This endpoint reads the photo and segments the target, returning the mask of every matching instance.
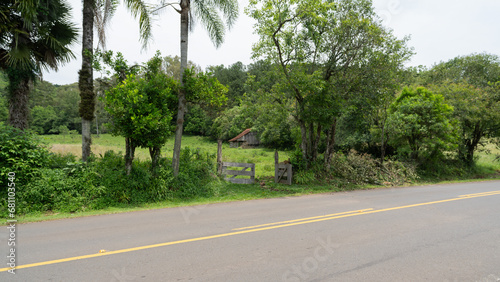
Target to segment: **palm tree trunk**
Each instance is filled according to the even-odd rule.
[[[174,176],[177,176],[179,172],[179,166],[181,145],[183,129],[184,116],[186,108],[185,92],[183,88],[180,89],[178,97],[178,110],[175,135],[175,139],[172,163],[173,170]],[[181,64],[180,68],[181,78],[181,85],[183,86],[183,80],[184,71],[187,67],[188,40],[189,24],[189,11],[190,7],[189,0],[181,0],[180,7],[181,5],[181,25],[180,23],[181,31]]]
[[[94,116],[95,102],[95,97],[93,83],[93,72],[91,62],[92,62],[93,46],[93,32],[94,4],[92,0],[83,0],[82,45],[82,67],[79,73],[79,86],[81,99],[79,112],[82,119],[82,160],[86,162],[91,152],[91,124]]]
[[[9,78],[9,82],[10,84],[14,83],[18,85],[10,85],[11,93],[9,93],[9,123],[14,127],[24,130],[28,128],[29,110],[28,104],[29,100],[29,95],[31,88],[32,82],[30,78],[12,79]]]

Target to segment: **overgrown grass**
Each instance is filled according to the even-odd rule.
[[[192,188],[171,194],[170,190],[155,190],[158,186],[173,187],[180,184],[172,181],[167,169],[160,178],[162,182],[154,182],[146,172],[149,155],[146,149],[138,149],[136,157],[138,157],[136,174],[132,179],[138,183],[148,180],[147,186],[132,183],[123,176],[122,159],[116,155],[100,168],[93,170],[78,172],[78,167],[73,168],[75,157],[61,157],[56,161],[62,164],[61,168],[69,175],[76,173],[88,173],[80,179],[89,180],[93,190],[88,190],[89,186],[84,183],[78,183],[49,171],[42,172],[42,178],[37,183],[28,185],[35,191],[52,188],[43,179],[54,181],[54,186],[67,194],[72,190],[65,190],[67,182],[85,193],[107,193],[108,198],[118,200],[107,203],[99,201],[84,204],[82,209],[81,203],[75,203],[74,209],[68,209],[69,205],[58,209],[56,204],[52,209],[36,212],[30,212],[17,218],[19,222],[28,222],[133,211],[237,201],[293,196],[351,190],[379,188],[384,186],[399,185],[395,179],[401,176],[388,174],[382,177],[373,173],[376,164],[365,155],[340,156],[336,160],[337,165],[332,175],[316,175],[312,172],[303,172],[296,175],[296,181],[303,184],[287,186],[273,183],[274,165],[274,151],[262,148],[251,149],[229,148],[228,144],[223,145],[223,160],[233,162],[256,163],[256,171],[257,183],[253,185],[240,185],[219,181],[209,182],[211,192],[207,194],[189,194]],[[412,183],[404,182],[404,185],[413,185],[430,184],[446,180],[456,180],[467,181],[471,178],[499,178],[500,162],[494,162],[495,156],[480,151],[475,168],[465,175],[456,176],[452,173],[445,177],[433,177],[421,179]],[[42,137],[52,150],[61,153],[73,153],[78,158],[81,154],[81,137],[77,135],[58,136],[51,135]],[[212,158],[210,162],[215,162],[216,143],[206,138],[186,135],[183,139],[183,148],[189,147],[193,154]],[[102,135],[94,140],[93,150],[99,160],[105,155],[105,151],[111,150],[117,152],[124,151],[124,138],[108,135]],[[173,145],[172,138],[163,149],[163,157],[171,157]],[[280,151],[280,161],[287,160],[292,153]],[[109,180],[103,181],[101,176],[93,177],[93,172],[111,174],[106,176]],[[85,197],[80,193],[75,200],[85,202]],[[496,148],[489,146],[490,153],[500,154]],[[349,176],[346,180],[338,179],[334,175]],[[395,163],[395,173],[404,168]],[[318,180],[318,177],[330,178],[325,181]],[[67,159],[71,165],[62,165]],[[152,197],[158,197],[158,200],[146,200]],[[193,166],[203,169],[203,163],[201,165]],[[57,164],[52,164],[53,168],[58,168]],[[186,176],[187,181],[194,176]],[[68,195],[60,197],[71,199]],[[70,171],[77,168],[76,172]],[[368,178],[375,181],[367,181]],[[107,187],[103,192],[99,191]]]
[[[191,206],[252,200],[307,195],[321,193],[327,193],[339,191],[345,191],[350,189],[331,188],[331,186],[323,185],[313,185],[309,186],[299,185],[293,185],[289,186],[277,185],[265,180],[266,184],[263,188],[260,184],[248,185],[240,185],[227,183],[222,185],[218,195],[209,197],[198,197],[190,199],[173,199],[153,203],[135,204],[127,204],[117,205],[97,210],[73,212],[52,212],[54,211],[32,213],[20,216],[17,219],[19,223],[35,222],[89,216],[147,210]]]
[[[256,167],[256,178],[274,176],[274,150],[262,148],[247,149],[237,148],[230,148],[228,143],[223,143],[223,162],[253,163],[258,164]],[[61,154],[72,154],[81,159],[81,135],[45,135],[41,137],[47,144],[51,151]],[[104,155],[105,151],[124,152],[125,144],[124,138],[102,133],[99,137],[95,136],[92,141],[92,152],[97,156]],[[205,154],[215,155],[217,152],[217,143],[205,137],[193,136],[183,136],[182,143],[182,148],[188,147],[192,150]],[[174,139],[172,136],[162,149],[162,157],[171,158],[174,145]],[[148,150],[143,148],[136,149],[136,158],[140,160],[149,160],[150,158]],[[289,157],[289,152],[279,151],[280,161],[287,160]]]

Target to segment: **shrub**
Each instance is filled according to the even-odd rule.
[[[38,169],[44,167],[48,164],[49,156],[48,150],[42,146],[40,140],[33,133],[23,131],[0,122],[0,186],[1,184],[0,192],[4,193],[6,191],[7,183],[7,176],[9,172],[14,172],[16,175],[16,185],[20,186],[26,183],[30,180],[38,176]]]
[[[444,159],[445,155],[442,152],[453,150],[456,146],[457,137],[456,124],[450,120],[454,108],[445,103],[442,95],[435,94],[422,87],[420,87],[415,90],[405,88],[400,96],[391,106],[388,121],[389,129],[392,136],[389,140],[389,144],[396,147],[401,158],[409,158],[422,164],[423,163]]]
[[[109,151],[99,158],[94,158],[89,163],[75,162],[74,156],[48,155],[47,168],[37,168],[37,175],[17,192],[18,214],[24,214],[38,212],[56,211],[61,212],[74,212],[97,209],[125,204],[138,204],[156,202],[176,198],[188,198],[210,196],[217,194],[222,183],[215,174],[215,164],[213,160],[215,156],[194,151],[188,148],[181,151],[181,167],[178,178],[173,177],[170,159],[161,159],[157,170],[151,171],[151,162],[143,161],[135,161],[130,175],[126,175],[124,167],[124,159],[122,155]],[[0,214],[5,217],[7,213],[4,203],[0,208]]]
[[[47,169],[45,168],[40,170],[40,177],[35,180],[28,183],[23,189],[18,192],[19,205],[18,212],[20,213],[39,212],[52,211],[73,212],[100,207],[99,203],[106,187],[95,185],[93,175],[95,172],[87,168],[83,168],[77,175],[68,173],[69,172],[61,169]]]
[[[396,161],[389,160],[381,164],[369,154],[360,154],[354,150],[352,150],[346,155],[340,153],[334,154],[331,167],[333,176],[343,179],[348,182],[356,184],[399,185],[416,180],[418,177],[415,166]]]

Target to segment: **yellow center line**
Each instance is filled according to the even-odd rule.
[[[491,192],[487,192],[472,194],[461,195],[458,197],[469,197],[484,196],[500,194],[500,191],[489,191]]]
[[[313,219],[328,217],[353,213],[360,213],[365,212],[370,210],[374,210],[371,208],[369,209],[358,210],[352,211],[344,212],[319,216],[304,218],[292,220],[277,222],[264,224],[238,228],[232,229],[234,232],[234,230],[238,230],[251,229],[266,226],[275,225],[287,223],[302,221]]]
[[[319,216],[318,218],[312,217],[309,221],[308,218],[288,221],[287,223],[283,222],[285,224],[275,223],[280,225],[269,226],[250,229],[214,235],[189,239],[168,242],[143,246],[124,249],[93,254],[60,259],[28,264],[16,266],[15,269],[21,269],[66,262],[111,255],[136,251],[172,245],[194,242],[243,234],[275,229],[299,225],[324,221],[335,219],[351,217],[360,215],[371,214],[395,210],[436,204],[461,200],[479,197],[486,197],[500,194],[499,190],[490,192],[474,194],[470,194],[470,197],[460,197],[442,200],[423,203],[401,206],[376,210],[370,209],[334,214],[331,216]],[[4,272],[9,270],[12,268],[1,268],[0,272]]]

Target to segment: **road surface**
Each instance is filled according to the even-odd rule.
[[[239,202],[137,212],[16,225],[15,274],[9,273],[8,261],[11,254],[8,244],[9,229],[2,226],[0,248],[6,261],[0,268],[0,281],[451,281],[500,281],[500,181],[383,189]]]

